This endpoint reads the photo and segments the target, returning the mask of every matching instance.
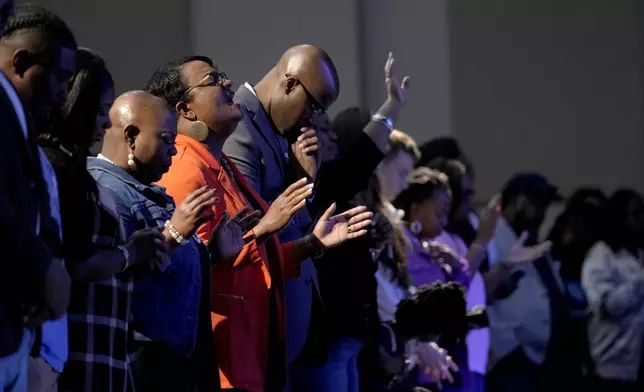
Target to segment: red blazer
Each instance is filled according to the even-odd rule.
[[[239,388],[254,392],[263,392],[267,366],[269,319],[269,304],[271,289],[277,304],[276,310],[280,344],[285,349],[284,280],[299,277],[298,263],[292,258],[292,243],[280,244],[277,236],[273,235],[263,244],[259,244],[254,240],[248,243],[235,258],[217,263],[212,270],[211,315],[222,388]],[[171,168],[159,182],[175,200],[178,205],[189,194],[200,187],[207,185],[218,190],[220,201],[212,210],[219,212],[212,222],[207,222],[198,229],[197,234],[205,242],[224,209],[231,217],[250,203],[244,195],[248,195],[266,213],[268,206],[246,181],[233,162],[223,155],[234,174],[234,183],[209,151],[193,138],[179,134],[176,139],[177,155],[173,157]]]

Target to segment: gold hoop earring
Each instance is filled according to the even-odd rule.
[[[209,128],[204,122],[200,121],[194,121],[190,126],[189,132],[189,136],[200,142],[202,142],[206,140],[209,134]]]

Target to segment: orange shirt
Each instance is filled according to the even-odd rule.
[[[292,243],[280,244],[277,235],[273,236],[260,245],[254,240],[248,243],[237,256],[229,260],[223,260],[212,267],[211,315],[222,388],[239,388],[254,392],[263,392],[268,351],[269,311],[269,296],[271,288],[276,298],[278,330],[281,348],[285,345],[283,280],[299,276],[297,264],[292,257]],[[189,193],[201,187],[207,185],[218,190],[219,201],[212,209],[218,216],[198,228],[197,235],[206,242],[212,229],[225,210],[230,217],[249,204],[248,195],[264,214],[269,206],[259,197],[233,163],[223,154],[234,175],[234,182],[212,154],[201,144],[191,137],[179,134],[176,139],[177,154],[173,158],[171,168],[159,182],[174,199],[177,204],[181,203]]]

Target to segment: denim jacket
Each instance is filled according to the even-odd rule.
[[[169,264],[164,266],[161,271],[141,268],[134,272],[133,320],[135,335],[141,335],[156,342],[162,342],[184,357],[190,355],[194,349],[197,333],[199,301],[202,282],[199,247],[204,245],[194,235],[187,244],[179,247],[171,254]],[[111,193],[117,208],[123,241],[127,240],[136,230],[155,227],[163,227],[165,221],[170,219],[175,209],[173,199],[166,194],[164,188],[154,185],[144,185],[122,169],[104,160],[96,158],[88,158],[88,170],[97,183]],[[209,277],[203,277],[204,284],[208,284]]]

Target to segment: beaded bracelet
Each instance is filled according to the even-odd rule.
[[[187,244],[188,242],[176,229],[171,223],[168,219],[163,226],[169,231],[169,232],[172,237],[178,244],[183,245]]]

